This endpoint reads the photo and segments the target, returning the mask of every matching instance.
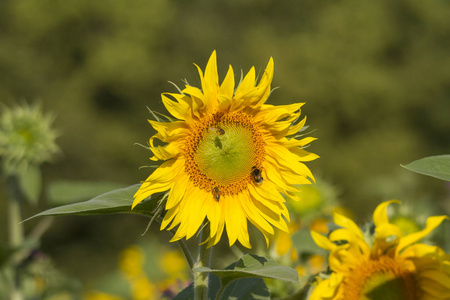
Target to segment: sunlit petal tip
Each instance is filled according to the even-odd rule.
[[[327,250],[332,250],[336,248],[337,246],[333,243],[326,237],[319,233],[313,230],[311,230],[311,235],[316,244],[320,247]]]
[[[389,223],[389,221],[387,213],[387,208],[390,204],[395,203],[401,204],[399,203],[402,203],[398,200],[390,200],[382,203],[377,206],[373,214],[373,219],[374,223],[376,226]]]
[[[350,230],[357,235],[362,237],[362,234],[360,229],[355,222],[341,214],[336,210],[334,210],[333,213],[333,220],[335,224],[340,226],[344,228],[346,228]]]

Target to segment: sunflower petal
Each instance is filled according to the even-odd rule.
[[[400,203],[400,201],[398,200],[391,200],[382,203],[377,206],[373,214],[373,219],[375,226],[379,226],[385,224],[389,224],[389,220],[387,214],[387,207],[392,203]]]
[[[446,216],[434,216],[427,219],[425,228],[421,231],[413,233],[401,238],[396,250],[396,253],[398,253],[404,249],[406,247],[420,240],[430,233],[433,230],[441,224],[444,220],[450,219]]]

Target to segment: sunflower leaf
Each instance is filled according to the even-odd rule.
[[[219,300],[234,299],[257,300],[266,300],[270,299],[270,293],[263,279],[261,278],[244,278],[238,279],[229,284],[223,291],[220,296],[218,295],[220,288],[220,281],[217,275],[210,274],[208,288],[208,300],[218,299]],[[194,288],[192,283],[172,299],[175,300],[190,300],[194,299]]]
[[[268,288],[262,278],[242,278],[234,281],[229,284],[223,292],[219,300],[232,299],[258,300],[270,300],[270,293]]]
[[[406,165],[400,165],[403,167],[411,171],[421,174],[437,178],[446,181],[450,181],[450,155],[442,155],[436,156],[426,157],[412,162]]]
[[[154,195],[131,210],[131,205],[133,201],[133,197],[140,185],[137,184],[132,186],[111,191],[100,195],[87,201],[70,204],[49,209],[33,216],[24,221],[26,221],[39,216],[51,216],[74,215],[95,215],[121,213],[131,213],[152,216],[158,205],[158,201],[162,196],[164,194],[158,194]]]
[[[208,272],[216,275],[221,279],[222,287],[226,287],[231,282],[235,280],[252,277],[263,278],[268,278],[297,283],[299,282],[298,274],[296,270],[288,267],[282,266],[272,259],[250,254],[246,254],[235,264],[234,264],[232,268],[223,270],[215,270],[205,267],[200,267],[192,269],[195,272]]]

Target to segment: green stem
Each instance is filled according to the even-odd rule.
[[[9,243],[12,248],[17,248],[21,246],[24,240],[23,227],[21,223],[22,219],[21,214],[21,193],[19,189],[18,179],[14,176],[8,176],[6,180],[6,185],[9,193],[10,199],[8,205],[8,211],[9,233]]]
[[[8,223],[9,243],[11,248],[16,251],[16,255],[14,255],[13,260],[14,265],[17,267],[21,260],[19,248],[23,245],[24,237],[21,212],[21,204],[23,196],[20,190],[19,182],[17,176],[11,175],[6,178],[6,186],[9,194],[8,213]],[[14,268],[13,283],[10,299],[13,300],[21,300],[24,298],[20,288],[20,281],[19,276],[17,272],[17,268]]]
[[[211,263],[212,251],[212,247],[207,248],[207,243],[203,243],[203,237],[207,237],[209,234],[209,225],[205,225],[201,231],[199,237],[199,246],[197,262],[196,261],[195,267],[206,267],[210,268]],[[194,300],[204,300],[208,299],[207,295],[208,293],[209,273],[205,272],[200,272],[194,271]]]

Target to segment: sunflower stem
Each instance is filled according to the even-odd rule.
[[[209,225],[204,226],[199,235],[199,245],[197,261],[195,265],[194,272],[194,300],[204,300],[208,299],[208,295],[209,273],[207,272],[201,272],[195,271],[195,268],[201,267],[205,267],[210,268],[211,263],[212,251],[212,247],[208,248],[206,243],[204,243],[203,239],[204,235],[206,238],[209,234]]]
[[[16,251],[22,246],[24,239],[23,226],[21,222],[21,209],[22,191],[21,193],[17,177],[13,175],[6,176],[6,186],[9,194],[8,213],[9,244],[12,249]],[[20,258],[18,255],[19,252],[15,252],[15,255],[13,257],[14,268],[13,283],[11,294],[11,300],[19,300],[23,299],[23,295],[20,288],[20,284],[17,266],[19,264]]]

